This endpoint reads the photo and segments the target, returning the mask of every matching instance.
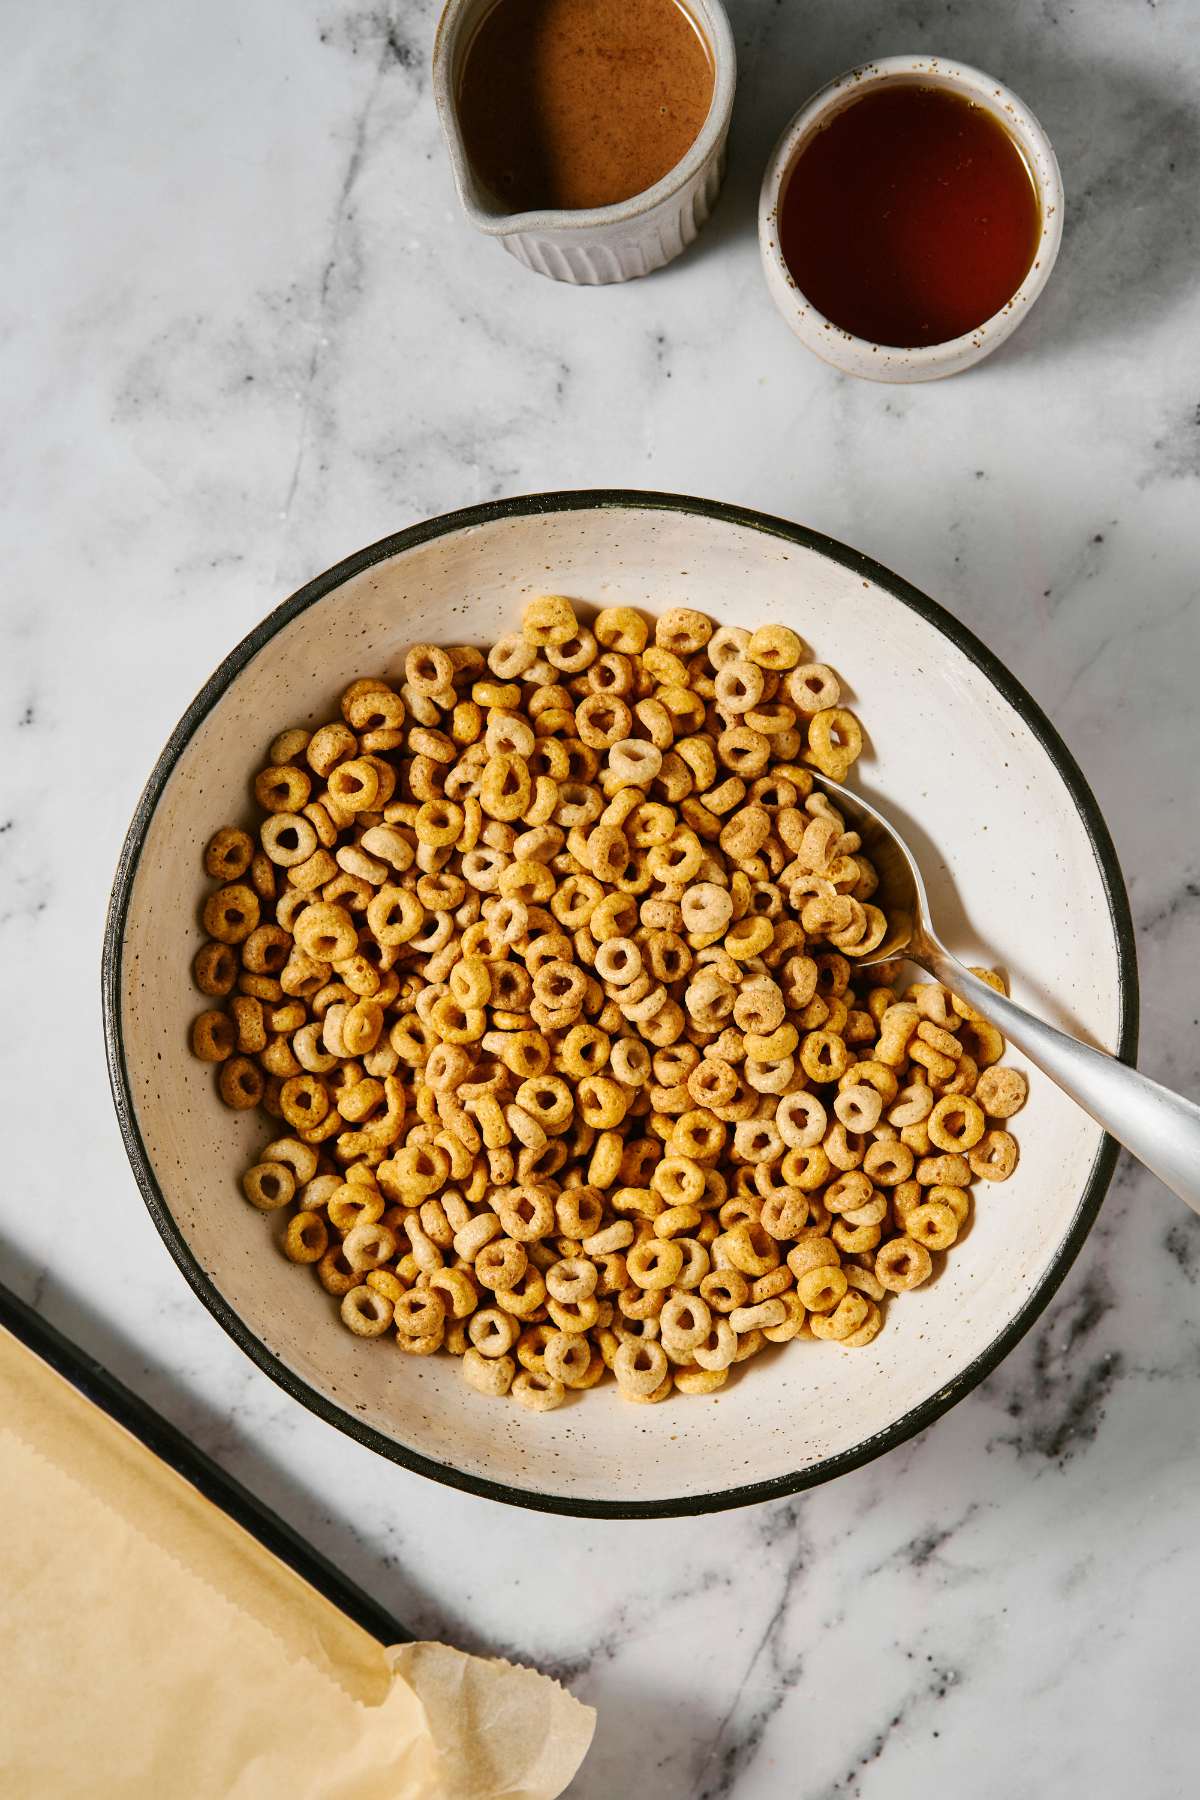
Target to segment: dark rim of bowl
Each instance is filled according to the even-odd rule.
[[[303,1382],[247,1328],[202,1269],[169,1210],[141,1137],[126,1063],[120,997],[125,926],[133,885],[148,826],[170,776],[194,732],[251,659],[293,618],[352,577],[401,552],[453,533],[506,519],[581,510],[685,512],[750,529],[815,550],[874,584],[932,624],[985,674],[1044,748],[1078,809],[1102,875],[1117,952],[1120,1013],[1119,1058],[1132,1064],[1138,1036],[1138,981],[1132,920],[1116,851],[1095,799],[1073,757],[1039,706],[991,651],[950,613],[874,560],[815,531],[737,505],[650,491],[599,488],[522,496],[477,505],[428,520],[382,539],[308,582],[263,619],[227,657],[196,696],[172,733],[137,804],[117,865],[104,934],[101,976],[104,1031],[111,1088],[127,1156],[149,1212],[186,1280],[220,1324],[257,1366],[315,1414],[396,1463],[439,1482],[487,1498],[541,1511],[602,1518],[659,1518],[699,1514],[789,1496],[859,1467],[929,1427],[995,1369],[1039,1317],[1065,1277],[1094,1222],[1115,1166],[1119,1146],[1104,1137],[1085,1184],[1076,1214],[1039,1285],[992,1343],[952,1381],[887,1427],[850,1449],[783,1476],[693,1496],[635,1502],[558,1496],[473,1476],[404,1447]]]

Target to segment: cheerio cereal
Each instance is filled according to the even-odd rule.
[[[1001,1035],[935,983],[897,989],[895,965],[855,969],[886,937],[874,869],[810,773],[844,779],[864,741],[835,674],[780,623],[745,632],[677,606],[651,624],[631,607],[605,608],[586,626],[564,596],[530,601],[521,627],[491,647],[415,645],[398,680],[361,678],[342,697],[340,719],[279,733],[252,785],[262,816],[255,836],[231,826],[211,839],[195,983],[208,1000],[190,1039],[231,1108],[262,1108],[275,1133],[242,1181],[246,1201],[281,1216],[283,1255],[314,1270],[346,1330],[416,1356],[450,1352],[477,1393],[546,1411],[609,1375],[631,1402],[715,1393],[740,1363],[801,1336],[861,1348],[879,1332],[888,1296],[924,1283],[969,1218],[971,1182],[1005,1180],[1018,1155],[1005,1124],[1025,1101],[1025,1078],[1000,1064]]]

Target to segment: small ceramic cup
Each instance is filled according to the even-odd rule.
[[[902,383],[928,381],[960,372],[983,360],[1012,334],[1044,287],[1058,255],[1063,225],[1064,197],[1059,168],[1050,142],[1035,116],[1015,95],[987,75],[965,65],[927,56],[895,56],[845,72],[813,95],[788,125],[775,147],[762,183],[759,210],[759,243],[768,286],[779,311],[808,348],[843,373],[875,380]],[[799,289],[782,255],[778,219],[786,181],[802,147],[833,115],[871,89],[900,83],[944,87],[993,113],[1018,146],[1035,180],[1041,212],[1041,236],[1030,268],[1022,284],[999,312],[965,335],[929,346],[899,347],[871,343],[841,329],[819,312]]]
[[[626,281],[664,267],[692,243],[709,216],[723,180],[726,145],[736,79],[736,52],[726,13],[719,0],[686,0],[687,8],[707,42],[714,69],[714,92],[704,125],[682,160],[651,188],[619,204],[591,209],[506,212],[478,181],[468,159],[458,114],[457,98],[463,61],[477,26],[496,0],[448,0],[440,19],[433,52],[434,93],[461,203],[470,222],[479,230],[498,239],[509,252],[534,271],[568,283],[594,285]]]

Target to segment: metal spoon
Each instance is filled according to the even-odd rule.
[[[878,948],[855,965],[867,967],[903,954],[988,1020],[1077,1103],[1195,1211],[1200,1212],[1200,1107],[1104,1053],[1054,1028],[988,986],[945,949],[930,923],[927,893],[913,854],[889,822],[857,793],[813,771],[814,784],[827,794],[861,841],[879,876],[879,890],[872,898],[889,920],[888,934]]]

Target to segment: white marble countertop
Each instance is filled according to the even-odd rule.
[[[727,192],[697,248],[664,274],[623,288],[572,291],[527,273],[460,219],[429,93],[432,4],[206,0],[174,6],[15,3],[4,15],[0,144],[7,256],[1,310],[5,607],[0,653],[0,948],[7,1159],[0,1227],[4,1277],[419,1631],[541,1662],[601,1709],[598,1736],[574,1799],[789,1800],[1195,1793],[1194,1583],[1200,1583],[1200,1222],[1127,1165],[1052,1309],[993,1377],[926,1435],[862,1471],[795,1501],[679,1523],[588,1523],[527,1514],[436,1488],[339,1437],[256,1371],[191,1295],[150,1223],[127,1167],[109,1102],[95,1001],[109,875],[136,795],[175,718],[225,651],[292,586],[354,549],[423,516],[505,493],[613,483],[719,496],[799,519],[863,548],[951,607],[1007,659],[1067,737],[1105,809],[1130,881],[1144,988],[1142,1067],[1194,1093],[1200,1088],[1200,841],[1196,775],[1200,657],[1200,287],[1197,283],[1200,43],[1184,0],[944,5],[736,0],[741,79]],[[769,144],[809,88],[867,54],[921,49],[963,57],[1011,83],[1055,139],[1068,192],[1066,245],[1049,291],[1018,336],[977,372],[933,387],[895,390],[841,379],[807,355],[771,309],[758,269],[753,200]]]

